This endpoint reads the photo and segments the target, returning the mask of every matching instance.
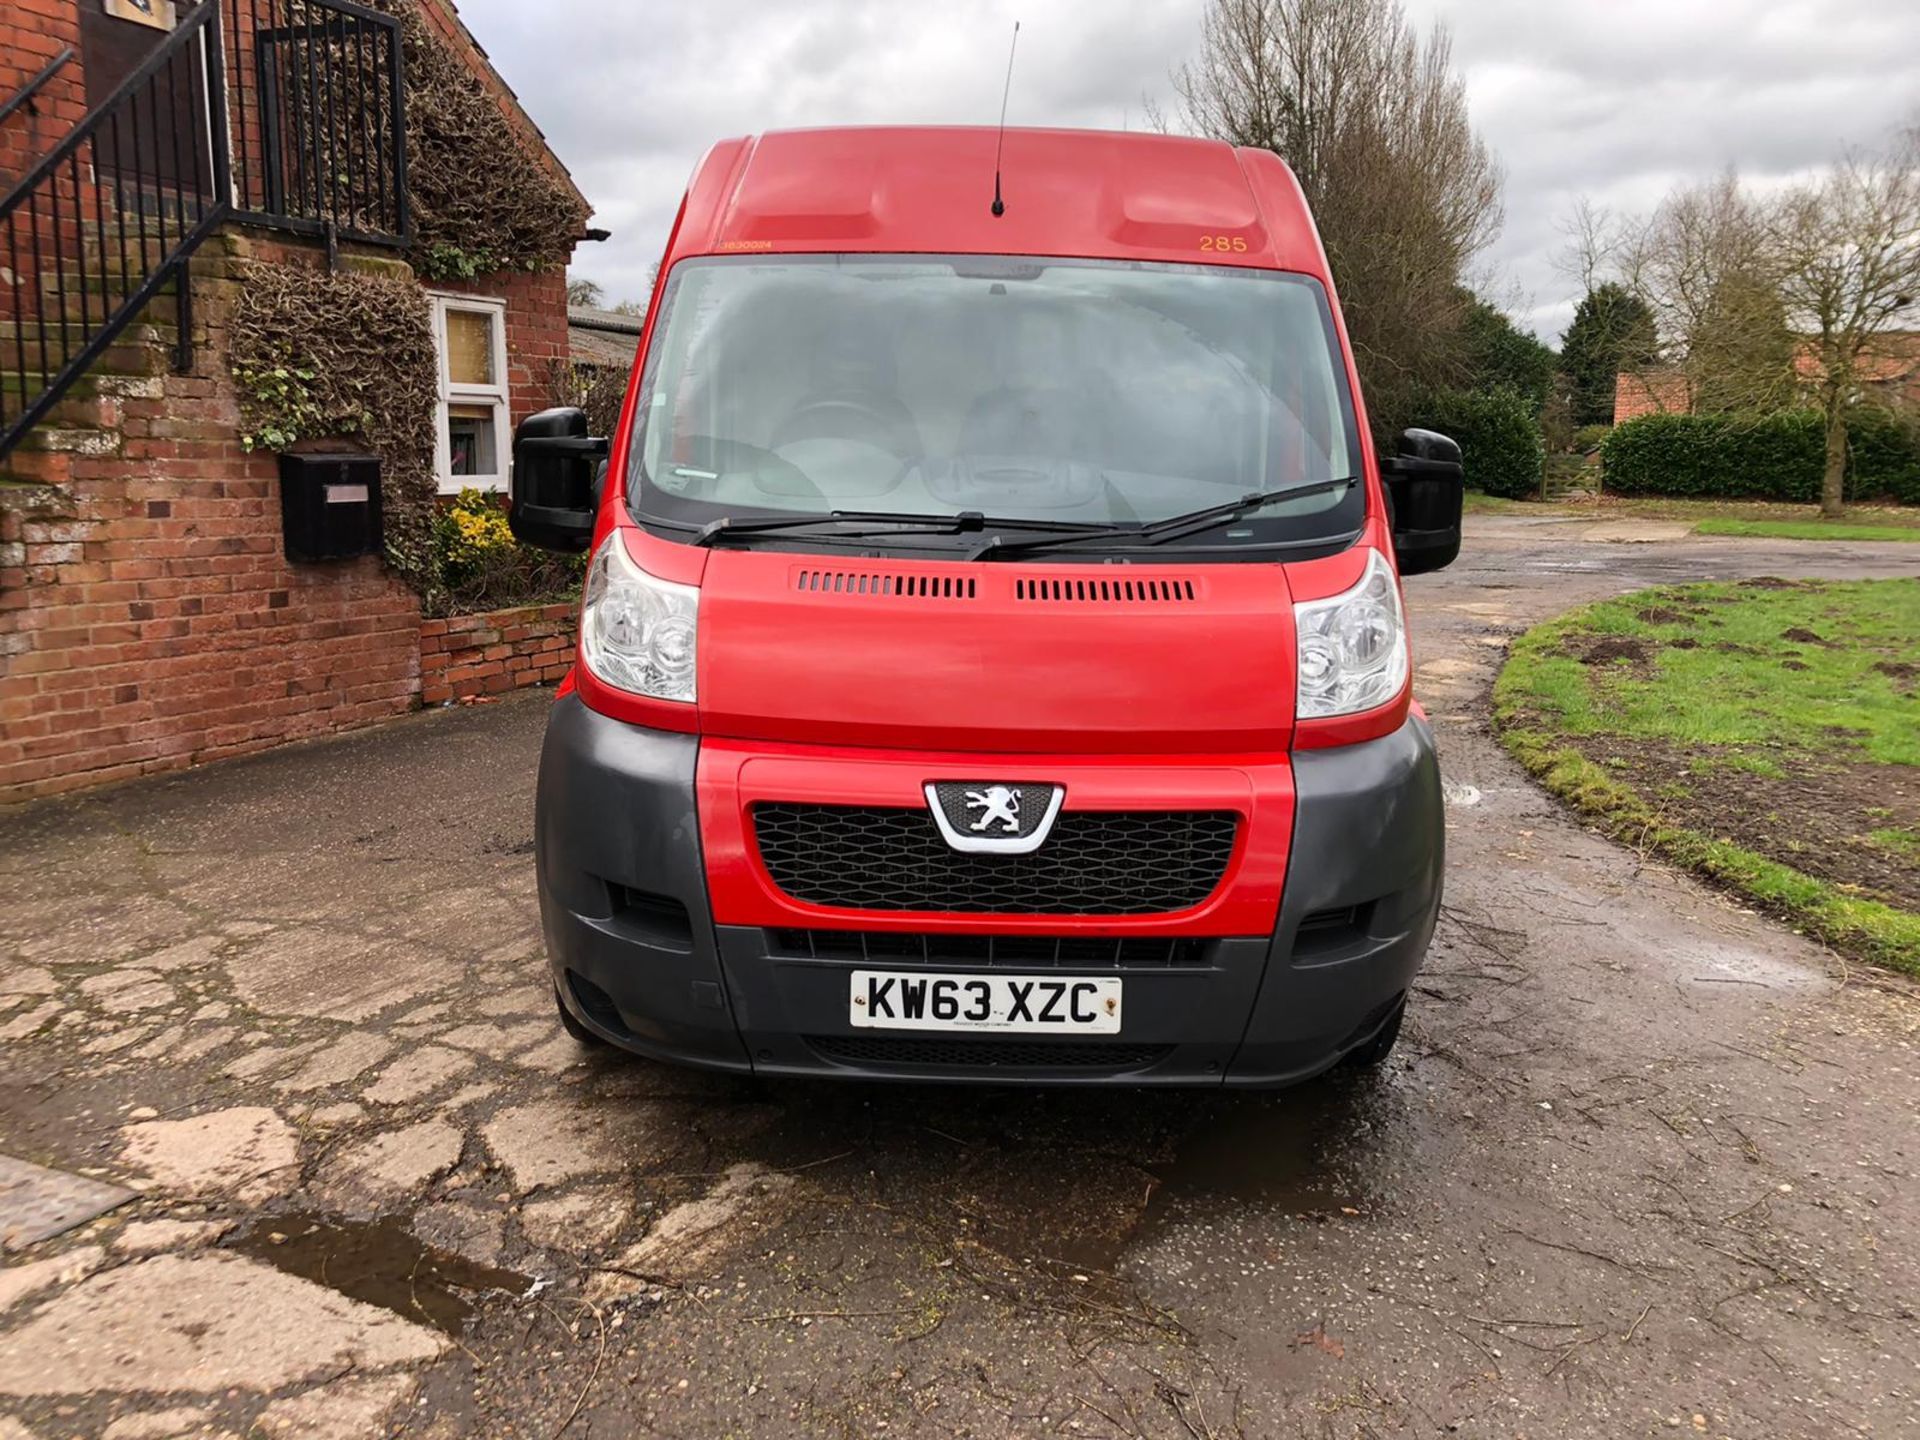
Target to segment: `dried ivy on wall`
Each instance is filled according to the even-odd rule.
[[[411,260],[422,279],[464,279],[500,270],[541,270],[565,264],[590,212],[569,185],[542,166],[500,108],[492,92],[419,13],[414,0],[372,0],[376,7],[401,20],[406,80],[407,188],[414,235]]]
[[[546,370],[547,401],[550,405],[578,407],[586,413],[589,435],[611,437],[617,428],[628,385],[628,369],[604,365],[583,364],[565,360],[549,361]]]
[[[304,265],[246,263],[240,268],[230,324],[228,360],[239,392],[243,446],[281,451],[302,440],[347,439],[363,444],[382,457],[382,494],[388,561],[434,611],[445,604],[433,531],[437,497],[434,464],[438,370],[428,299],[418,284],[403,274],[332,273]]]

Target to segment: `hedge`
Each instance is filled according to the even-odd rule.
[[[1672,414],[1648,415],[1617,425],[1601,447],[1606,490],[1623,495],[1749,499],[1812,503],[1820,498],[1825,452],[1824,419],[1816,410],[1791,410],[1755,418]],[[1920,427],[1882,410],[1863,410],[1849,418],[1849,461],[1846,489],[1848,499],[1920,504]]]
[[[1429,394],[1415,408],[1413,425],[1446,434],[1461,446],[1466,485],[1491,495],[1509,498],[1535,498],[1541,493],[1546,449],[1532,404],[1522,393],[1506,386],[1482,391],[1443,391]]]

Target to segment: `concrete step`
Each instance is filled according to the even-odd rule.
[[[100,297],[88,297],[83,306],[80,295],[71,295],[64,308],[52,297],[43,298],[23,314],[0,319],[0,366],[7,363],[6,347],[10,347],[16,337],[24,337],[28,343],[37,343],[43,326],[55,352],[59,350],[57,327],[65,326],[68,337],[97,333],[109,313],[118,309],[120,296],[108,297],[104,306]],[[178,306],[173,296],[153,300],[133,317],[123,335],[136,330],[147,332],[145,339],[170,342],[177,330]]]
[[[64,316],[54,311],[20,317],[0,318],[0,347],[10,347],[19,339],[36,344],[43,334],[57,346],[63,335],[71,343],[82,343],[87,335],[97,332],[101,325],[99,307],[92,306],[87,317]],[[150,307],[150,314],[137,317],[121,332],[120,339],[133,339],[148,343],[169,343],[177,330],[174,306]],[[7,358],[0,349],[0,364]]]
[[[121,268],[123,251],[127,274],[136,276],[165,262],[178,243],[178,234],[170,224],[166,237],[158,236],[150,220],[147,237],[143,244],[136,224],[124,234],[112,226],[103,234],[83,234],[82,249],[87,270],[106,268],[117,275]]]
[[[123,283],[116,266],[109,274],[92,269],[83,275],[72,270],[57,275],[52,270],[43,270],[39,276],[38,291],[43,300],[56,302],[64,294],[70,308],[77,309],[78,297],[83,294],[90,296],[105,296],[116,301],[144,283],[147,274],[144,270],[129,277],[130,283]],[[158,288],[157,295],[172,296],[176,289],[176,281],[170,275]]]
[[[105,456],[117,453],[122,443],[120,431],[78,420],[71,420],[63,423],[42,422],[27,432],[18,443],[14,453],[38,453],[45,452],[92,456]]]
[[[34,431],[28,432],[27,441],[40,429],[49,428],[80,431],[105,429],[99,396],[95,391],[82,389],[82,383],[65,393],[36,424]],[[10,424],[26,408],[18,396],[8,395],[0,406],[0,422]]]
[[[136,374],[104,371],[94,367],[78,376],[62,395],[61,405],[70,402],[90,406],[100,398],[157,393],[166,376],[164,368],[150,373]],[[44,392],[38,372],[22,374],[0,370],[0,413],[10,418],[19,414]]]
[[[14,414],[43,389],[47,381],[65,367],[65,357],[52,345],[46,352],[46,372],[40,371],[40,352],[34,345],[27,348],[25,368],[11,346],[0,346],[0,404]],[[173,346],[149,346],[135,342],[126,347],[116,343],[97,354],[75,385],[91,380],[144,380],[165,374],[173,367]]]
[[[12,327],[0,328],[0,384],[11,382],[17,387],[21,376],[37,383],[43,371],[49,375],[56,373],[70,355],[80,352],[93,330],[76,324],[65,326],[64,344],[58,327],[49,325],[44,341],[31,323],[20,333],[7,333]],[[174,333],[136,322],[121,333],[89,366],[96,373],[140,376],[161,374],[170,364]]]

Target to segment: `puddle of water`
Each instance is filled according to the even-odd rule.
[[[1293,1213],[1324,1213],[1365,1206],[1370,1198],[1360,1165],[1373,1124],[1366,1117],[1375,1087],[1363,1078],[1334,1077],[1270,1097],[1250,1097],[1224,1107],[1185,1136],[1171,1164],[1161,1168],[1149,1214],[1205,1196],[1262,1204]]]
[[[403,1217],[391,1217],[365,1222],[324,1215],[295,1213],[264,1218],[227,1247],[358,1300],[373,1304],[451,1334],[458,1334],[472,1313],[478,1298],[491,1292],[526,1293],[532,1281],[521,1274],[489,1267],[425,1245],[407,1229]]]
[[[1405,1107],[1388,1077],[1339,1074],[1276,1093],[970,1090],[912,1088],[787,1090],[780,1117],[752,1136],[754,1157],[777,1168],[806,1167],[814,1184],[833,1185],[856,1175],[883,1186],[891,1203],[951,1220],[953,1230],[1047,1273],[1111,1273],[1127,1253],[1152,1239],[1163,1224],[1258,1208],[1282,1214],[1339,1217],[1348,1209],[1372,1214],[1392,1191]]]
[[[1389,1106],[1378,1078],[1335,1076],[1270,1096],[1230,1097],[1214,1103],[1176,1143],[1171,1159],[1125,1166],[1129,1190],[1103,1207],[1092,1194],[1084,1207],[1067,1198],[1002,1213],[982,1234],[1009,1255],[1039,1257],[1088,1270],[1111,1271],[1126,1253],[1151,1240],[1166,1224],[1220,1211],[1255,1207],[1290,1215],[1334,1217],[1377,1209],[1380,1197],[1370,1159]]]

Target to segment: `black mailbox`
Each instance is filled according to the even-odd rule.
[[[381,459],[376,455],[341,453],[290,453],[279,456],[285,554],[292,561],[314,561],[346,558],[382,552],[383,535],[380,481]]]

